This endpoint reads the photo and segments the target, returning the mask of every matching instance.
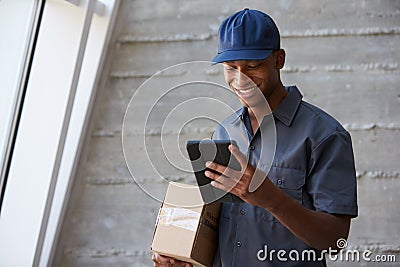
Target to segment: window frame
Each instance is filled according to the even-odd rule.
[[[42,20],[26,87],[26,93],[15,139],[15,144],[10,159],[9,168],[0,217],[0,248],[0,266],[50,266],[54,256],[54,252],[74,178],[93,108],[93,102],[102,79],[101,74],[105,69],[106,52],[109,48],[120,0],[92,0],[80,1],[46,0],[44,6]]]

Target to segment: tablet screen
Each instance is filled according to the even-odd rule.
[[[228,202],[242,202],[243,200],[236,196],[211,186],[211,181],[204,173],[206,169],[205,164],[209,160],[236,170],[241,170],[240,164],[230,152],[228,148],[230,144],[236,145],[235,141],[231,140],[213,140],[205,139],[203,140],[189,140],[187,143],[187,149],[195,175],[197,183],[199,186],[204,202],[208,203],[217,200]]]

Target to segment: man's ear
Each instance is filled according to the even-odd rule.
[[[275,52],[276,56],[276,68],[278,69],[282,69],[284,67],[285,61],[285,50],[281,49]]]

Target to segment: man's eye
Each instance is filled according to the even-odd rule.
[[[249,65],[248,68],[250,69],[254,69],[258,68],[261,64],[257,64],[255,65]]]
[[[233,71],[236,69],[232,67],[225,67],[225,70],[229,71]]]

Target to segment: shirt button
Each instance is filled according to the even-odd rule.
[[[249,148],[251,149],[249,150],[255,150],[255,146],[253,145],[252,144]]]
[[[240,214],[245,215],[246,214],[246,210],[242,209],[240,210]]]
[[[236,243],[237,247],[241,247],[242,245],[243,244],[239,241]]]
[[[282,185],[283,181],[282,183],[282,179],[278,179],[277,182],[278,185]]]

